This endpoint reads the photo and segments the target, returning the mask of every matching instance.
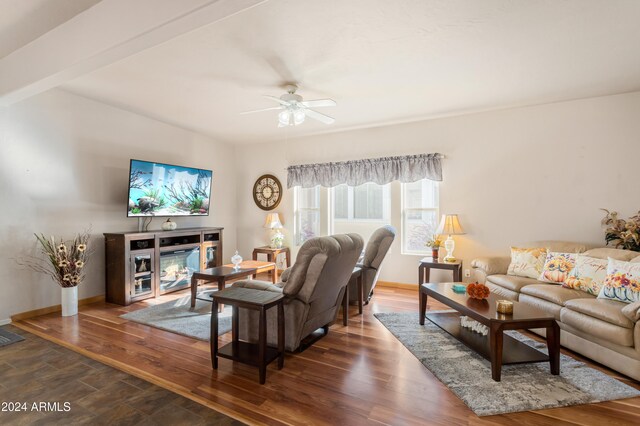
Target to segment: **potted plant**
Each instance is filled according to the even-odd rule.
[[[77,314],[78,308],[77,286],[83,281],[88,260],[92,251],[88,249],[89,230],[76,235],[73,240],[65,241],[61,238],[57,240],[53,237],[48,238],[41,234],[34,234],[40,246],[41,252],[46,258],[35,257],[19,262],[34,271],[48,275],[61,287],[62,295],[62,316],[72,316]]]
[[[618,213],[614,211],[610,211],[602,209],[606,214],[602,221],[602,225],[606,226],[605,233],[605,238],[607,245],[614,243],[616,248],[620,248],[635,251],[640,251],[640,210],[636,215],[631,217],[626,220],[618,218]]]
[[[439,249],[442,244],[442,240],[440,236],[436,234],[434,234],[425,244],[426,246],[431,248],[432,252],[432,257],[434,261],[437,261],[439,256]]]

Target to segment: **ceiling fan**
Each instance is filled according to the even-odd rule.
[[[265,111],[274,110],[282,110],[278,115],[278,127],[295,126],[303,123],[306,117],[312,118],[326,124],[331,124],[335,122],[335,119],[329,116],[310,109],[311,107],[315,108],[320,107],[336,106],[336,102],[331,99],[324,99],[303,101],[303,97],[295,93],[298,89],[297,85],[291,84],[286,86],[287,93],[279,97],[263,95],[265,98],[273,100],[279,103],[279,106],[244,112],[240,114],[248,114]]]

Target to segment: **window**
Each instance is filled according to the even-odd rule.
[[[333,217],[334,221],[367,221],[388,222],[390,206],[389,185],[380,185],[373,183],[366,183],[360,186],[352,187],[345,184],[337,186],[333,189]]]
[[[402,184],[402,212],[403,252],[408,253],[414,253],[418,254],[427,252],[425,245],[428,239],[434,235],[438,225],[438,209],[439,199],[437,182],[425,179],[411,183]]]
[[[295,241],[298,246],[308,239],[315,237],[320,235],[320,186],[308,188],[295,187],[294,197],[295,209]]]

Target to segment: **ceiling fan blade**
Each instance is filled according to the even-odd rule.
[[[327,124],[331,124],[335,122],[335,119],[329,116],[315,111],[310,109],[305,109],[305,113],[307,116],[322,122],[323,123]]]
[[[273,107],[256,110],[241,112],[240,115],[244,115],[249,114],[266,111],[273,110],[281,110],[282,108],[282,106],[277,106],[279,107]]]
[[[285,106],[290,106],[291,104],[289,101],[283,100],[277,97],[268,95],[263,95],[263,97],[273,100]]]
[[[320,100],[315,100],[303,101],[299,103],[303,106],[308,107],[324,107],[335,106],[337,105],[335,101],[331,99],[318,99]]]

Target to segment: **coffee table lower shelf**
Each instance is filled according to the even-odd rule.
[[[461,314],[458,312],[438,312],[434,313],[427,313],[426,318],[468,347],[490,361],[490,344],[488,335],[484,336],[461,326],[460,319]],[[514,364],[544,362],[549,362],[549,356],[530,346],[504,333],[503,340],[502,364]]]

